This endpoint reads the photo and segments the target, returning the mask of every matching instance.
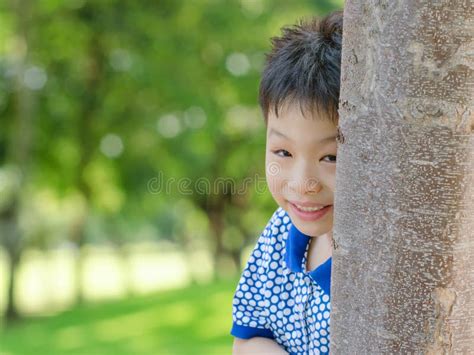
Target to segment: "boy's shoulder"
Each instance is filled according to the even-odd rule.
[[[289,216],[288,214],[283,208],[279,207],[274,213],[271,218],[267,226],[270,230],[272,235],[277,236],[275,235],[281,234],[286,232],[290,229],[291,225],[291,221]]]
[[[257,249],[259,246],[263,253],[272,253],[276,252],[281,254],[285,254],[285,247],[288,236],[288,233],[290,229],[292,224],[290,218],[288,214],[283,208],[279,207],[273,214],[268,222],[268,223],[258,242]]]

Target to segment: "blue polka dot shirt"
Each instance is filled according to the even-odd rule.
[[[291,354],[329,354],[330,292],[331,258],[310,272],[306,272],[306,262],[310,238],[294,227],[285,211],[280,207],[272,217],[258,241],[243,272],[233,299],[233,323],[231,334],[236,337],[246,339],[254,337],[264,337],[273,339]]]

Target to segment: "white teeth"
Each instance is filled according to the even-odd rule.
[[[298,205],[295,206],[300,210],[307,212],[312,212],[320,210],[324,208],[325,207],[305,207]]]

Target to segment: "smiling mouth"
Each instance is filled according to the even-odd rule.
[[[294,206],[299,210],[303,212],[313,212],[318,211],[328,206],[314,207],[309,207],[303,206],[293,203]]]
[[[315,206],[302,206],[298,204],[292,203],[294,202],[289,202],[291,208],[297,217],[301,219],[306,221],[313,222],[318,220],[322,218],[332,209],[332,205],[322,206],[323,205]]]

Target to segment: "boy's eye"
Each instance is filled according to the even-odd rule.
[[[327,162],[335,163],[336,161],[336,156],[334,155],[328,155],[324,157],[323,160]],[[329,159],[326,159],[327,158]]]
[[[288,151],[283,149],[281,149],[273,151],[274,154],[281,157],[291,157],[291,155]]]

